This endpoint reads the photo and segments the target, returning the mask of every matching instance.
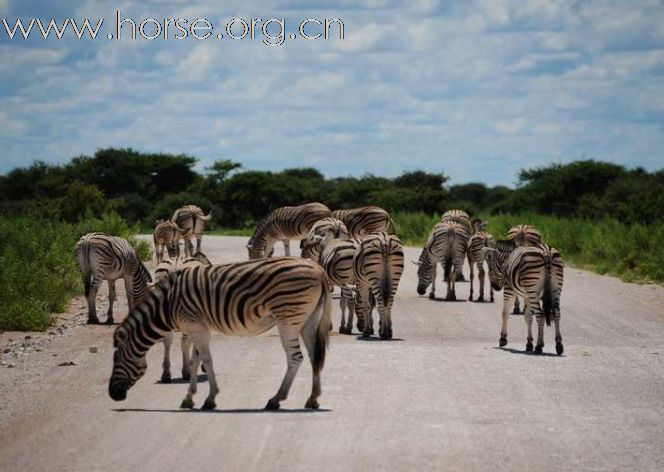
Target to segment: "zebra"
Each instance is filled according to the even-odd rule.
[[[456,300],[455,285],[457,278],[457,274],[462,268],[468,245],[469,233],[466,226],[452,221],[438,223],[432,230],[421,252],[418,262],[414,262],[418,267],[418,282],[417,291],[418,295],[424,295],[431,284],[430,299],[435,299],[435,283],[437,262],[443,267],[447,286],[447,292],[445,300],[450,301]]]
[[[211,220],[212,216],[212,211],[206,216],[200,207],[195,205],[186,205],[175,210],[171,220],[186,233],[183,234],[184,242],[184,248],[185,256],[191,256],[194,252],[194,247],[192,241],[193,236],[196,240],[196,251],[201,251],[202,236],[205,229],[205,223]]]
[[[350,237],[359,238],[373,233],[384,232],[394,234],[396,227],[392,219],[387,211],[377,206],[367,206],[351,209],[336,210],[332,212],[332,217],[340,220],[344,222],[348,230]]]
[[[303,205],[291,207],[282,207],[273,211],[258,224],[247,245],[249,259],[255,259],[272,256],[274,244],[278,241],[283,241],[286,256],[290,256],[290,239],[304,239],[314,224],[320,220],[331,216],[330,208],[320,203],[309,203]]]
[[[187,232],[172,221],[159,219],[155,221],[155,228],[153,234],[153,238],[155,249],[155,253],[157,264],[161,263],[164,259],[163,254],[166,248],[169,257],[172,258],[179,256],[179,241]]]
[[[336,239],[346,240],[349,239],[349,234],[345,224],[336,218],[328,217],[320,220],[314,223],[305,239],[301,240],[300,248],[302,257],[306,257],[318,262],[322,245],[331,240]]]
[[[563,283],[564,264],[559,252],[545,244],[534,246],[517,246],[514,240],[499,240],[494,248],[488,247],[483,250],[489,267],[489,277],[494,290],[504,289],[504,299],[499,346],[507,346],[507,327],[510,311],[517,296],[525,298],[525,319],[528,331],[526,347],[527,352],[533,351],[532,320],[535,313],[538,326],[538,337],[534,352],[541,353],[544,345],[543,336],[544,323],[550,326],[552,317],[555,325],[556,354],[561,355],[564,351],[560,329],[560,299]]]
[[[526,224],[520,224],[512,227],[508,233],[506,239],[515,241],[516,245],[521,246],[537,246],[543,243],[541,233],[533,226]],[[513,314],[521,314],[522,312],[520,305],[519,299],[517,296],[515,299]]]
[[[143,302],[135,307],[114,333],[114,346],[113,367],[108,386],[109,396],[116,401],[125,400],[130,387],[143,376],[147,368],[146,355],[149,348],[171,331],[177,329],[190,335],[195,348],[192,361],[192,372],[196,372],[201,361],[207,372],[209,383],[209,394],[202,406],[204,410],[214,409],[218,387],[209,348],[210,331],[215,330],[227,335],[256,336],[277,325],[287,360],[287,371],[279,389],[266,405],[266,410],[276,410],[287,396],[294,377],[303,359],[298,339],[302,337],[313,368],[312,392],[304,408],[318,409],[321,391],[320,374],[324,364],[329,336],[331,301],[325,273],[315,262],[299,258],[280,257],[223,265],[201,266],[187,268],[154,285]],[[180,408],[194,408],[193,397],[197,389],[197,376],[192,374],[187,393]]]
[[[76,262],[81,273],[88,307],[88,324],[100,324],[96,312],[96,295],[103,280],[107,280],[109,291],[109,304],[106,324],[113,324],[113,304],[116,298],[115,283],[118,278],[123,278],[130,310],[140,300],[144,297],[152,280],[150,274],[138,257],[129,242],[122,238],[100,233],[88,233],[80,238],[76,244],[75,253]]]
[[[184,270],[189,267],[194,267],[200,265],[208,266],[212,263],[203,252],[196,252],[193,256],[189,257],[166,260],[160,263],[155,270],[155,281],[167,280],[173,272]],[[182,363],[182,378],[185,380],[190,380],[191,372],[191,342],[188,335],[184,333],[181,341]],[[171,381],[170,362],[170,351],[173,340],[173,332],[169,332],[163,339],[164,347],[164,356],[162,366],[162,370],[161,383],[167,383]]]
[[[477,299],[478,303],[484,301],[484,281],[485,277],[483,248],[492,246],[495,242],[493,236],[485,230],[487,223],[479,219],[474,219],[472,223],[475,231],[470,237],[468,241],[467,257],[470,269],[470,290],[469,301],[473,301],[474,289],[474,267],[476,266],[478,270],[479,283],[480,287],[480,293]],[[490,301],[494,303],[494,297],[493,288],[489,284],[490,294]]]
[[[465,226],[469,233],[473,233],[473,227],[471,224],[470,218],[467,212],[457,209],[453,209],[447,211],[442,215],[440,223],[451,222],[455,222],[464,226]]]
[[[356,299],[356,312],[364,337],[370,337],[373,333],[372,306],[371,302],[372,296],[379,313],[379,334],[382,339],[392,339],[392,328],[391,311],[397,289],[404,267],[404,256],[403,245],[397,236],[382,231],[360,240],[353,262],[353,269],[355,276],[355,281],[359,295]]]

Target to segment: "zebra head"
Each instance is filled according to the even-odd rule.
[[[505,282],[505,266],[508,258],[516,246],[513,240],[500,240],[495,242],[495,247],[491,246],[487,246],[482,249],[483,258],[487,263],[489,270],[489,277],[493,290],[498,291],[503,289]]]
[[[113,358],[113,366],[112,375],[108,386],[109,396],[115,401],[121,401],[126,399],[127,392],[135,383],[139,379],[143,376],[147,368],[147,364],[144,352],[137,351],[132,347],[133,325],[123,323],[116,330],[114,336],[114,344],[115,350]]]
[[[431,256],[429,250],[425,247],[422,251],[419,260],[416,264],[418,267],[417,276],[418,274],[418,280],[417,293],[420,295],[424,295],[428,287],[432,281],[433,265]]]

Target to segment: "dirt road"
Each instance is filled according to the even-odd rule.
[[[212,346],[221,391],[216,412],[178,410],[187,386],[183,383],[159,384],[162,346],[150,350],[148,372],[122,403],[113,402],[106,393],[111,364],[111,326],[76,327],[72,336],[58,338],[41,351],[30,354],[13,369],[0,368],[0,471],[179,470],[214,471],[291,470],[664,470],[664,288],[625,283],[568,267],[562,301],[562,329],[566,355],[524,355],[525,325],[521,316],[511,316],[508,349],[497,349],[502,297],[495,303],[435,302],[416,295],[415,266],[408,264],[394,306],[394,341],[360,341],[355,336],[333,335],[323,376],[321,411],[301,411],[310,389],[310,366],[304,362],[282,411],[266,413],[261,409],[277,388],[285,368],[284,354],[275,333],[248,339],[214,336]],[[215,263],[245,259],[244,238],[204,237],[205,249]],[[554,353],[553,328],[546,331],[546,354]],[[204,381],[195,400],[199,408],[208,390]],[[459,284],[456,292],[465,299],[469,285]],[[179,378],[180,359],[175,356],[174,375]],[[407,259],[416,259],[417,249],[408,249]],[[118,303],[120,318],[126,313],[126,303]],[[338,327],[338,306],[335,300],[335,331]],[[74,311],[83,311],[81,300],[75,302]],[[106,301],[97,304],[102,316]],[[56,366],[71,361],[75,366]]]

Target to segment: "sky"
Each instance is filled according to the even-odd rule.
[[[12,27],[17,17],[23,20],[105,19],[98,38],[77,40],[69,30],[63,39],[32,37],[11,40],[0,23],[0,173],[39,160],[58,164],[105,147],[130,147],[140,151],[185,154],[199,158],[199,171],[219,159],[231,159],[250,169],[273,170],[313,165],[329,176],[373,174],[391,176],[415,169],[446,173],[453,183],[515,184],[520,169],[590,158],[654,170],[664,167],[664,0],[605,1],[485,0],[479,1],[389,0],[159,1],[0,0],[0,16]],[[300,37],[269,48],[257,39],[215,39],[230,18],[285,18],[286,33],[294,32],[303,19],[342,19],[345,38],[306,40]],[[216,27],[210,39],[108,40],[106,35],[115,31],[115,13],[139,22],[146,18],[206,18]]]

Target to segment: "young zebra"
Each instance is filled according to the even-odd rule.
[[[180,258],[162,261],[155,269],[155,280],[158,281],[168,280],[171,275],[177,271],[181,271],[189,267],[204,266],[208,266],[212,263],[203,252],[196,252],[192,257]],[[182,363],[182,378],[185,380],[190,380],[191,372],[191,341],[186,333],[184,333],[181,341]],[[164,345],[164,357],[162,365],[162,371],[161,382],[166,383],[170,382],[171,378],[170,365],[170,352],[173,340],[173,332],[169,332],[163,339]]]
[[[456,300],[455,286],[457,273],[461,271],[467,250],[469,236],[469,232],[466,226],[452,221],[439,223],[433,228],[417,262],[413,262],[418,266],[418,284],[417,291],[419,295],[424,295],[431,284],[430,299],[435,299],[435,284],[437,263],[440,263],[444,270],[444,278],[447,283],[447,291],[445,300],[451,301]]]
[[[380,316],[379,329],[379,334],[382,339],[392,339],[392,326],[391,311],[397,289],[404,267],[404,258],[403,245],[397,236],[381,232],[366,237],[360,241],[353,262],[353,269],[355,276],[355,282],[360,296],[356,301],[356,311],[358,319],[358,323],[362,328],[364,338],[373,335],[373,326],[371,298],[372,295]]]
[[[524,224],[514,226],[510,229],[506,238],[508,240],[514,241],[517,246],[537,246],[543,243],[541,234],[537,229],[530,225]],[[518,296],[515,299],[513,314],[522,314]]]
[[[151,281],[150,274],[135,253],[132,247],[125,239],[100,233],[90,233],[81,237],[76,245],[75,256],[78,267],[81,272],[88,308],[88,324],[98,324],[99,320],[96,313],[96,295],[103,280],[107,280],[109,289],[109,305],[106,324],[113,324],[113,304],[116,298],[115,283],[117,279],[122,278],[124,282],[130,310],[145,294]]]
[[[467,257],[470,269],[470,290],[469,301],[473,301],[474,289],[474,267],[477,267],[480,287],[480,293],[477,302],[484,302],[484,282],[485,276],[483,248],[493,246],[495,243],[493,236],[485,230],[487,223],[475,218],[472,223],[475,230],[474,234],[470,237],[468,242]],[[494,297],[493,288],[489,284],[490,294],[490,301],[494,303]]]
[[[247,247],[250,259],[255,259],[272,256],[274,245],[278,240],[283,242],[286,256],[290,256],[290,239],[304,239],[316,221],[332,216],[329,208],[321,203],[309,203],[293,207],[282,207],[273,211],[258,224],[246,247]]]
[[[369,206],[350,209],[332,211],[332,217],[343,221],[348,230],[350,237],[359,238],[373,233],[384,232],[393,234],[395,230],[395,225],[388,212],[381,208],[376,206]]]
[[[179,241],[188,231],[179,227],[173,222],[169,220],[163,220],[159,219],[155,221],[156,225],[153,234],[153,238],[155,249],[155,253],[157,264],[158,264],[164,260],[164,249],[166,249],[169,257],[174,258],[179,256]]]
[[[186,233],[183,234],[184,242],[184,250],[185,256],[191,256],[194,252],[194,247],[191,239],[195,236],[196,242],[196,251],[201,251],[202,236],[205,229],[205,223],[211,220],[212,216],[212,211],[207,215],[204,214],[202,209],[195,205],[186,205],[175,210],[171,220]]]
[[[541,353],[544,345],[543,336],[544,321],[549,326],[553,317],[555,325],[556,352],[560,356],[564,350],[560,330],[560,299],[563,282],[564,264],[558,251],[544,244],[537,246],[517,246],[513,240],[497,241],[496,248],[485,248],[484,253],[489,266],[489,276],[494,290],[504,289],[504,301],[499,346],[507,346],[507,327],[510,311],[517,296],[525,298],[525,319],[528,331],[526,348],[528,352],[533,350],[532,320],[535,313],[538,326],[538,337],[534,352]]]
[[[320,375],[325,360],[331,308],[325,272],[315,262],[297,258],[281,257],[232,264],[191,267],[155,284],[144,301],[136,307],[116,330],[114,337],[114,363],[108,389],[110,397],[117,401],[125,400],[129,388],[147,371],[146,354],[149,348],[171,331],[177,329],[190,335],[195,348],[192,361],[192,372],[196,372],[201,362],[207,371],[210,389],[202,409],[214,409],[218,387],[209,348],[210,331],[215,330],[227,335],[252,336],[263,333],[276,325],[287,357],[287,371],[277,393],[267,402],[266,409],[275,411],[287,396],[294,377],[303,359],[299,341],[302,336],[313,367],[313,381],[312,392],[304,407],[315,409],[319,407],[318,398],[321,392]],[[180,408],[193,408],[193,397],[197,389],[197,375],[191,375],[189,388]]]

